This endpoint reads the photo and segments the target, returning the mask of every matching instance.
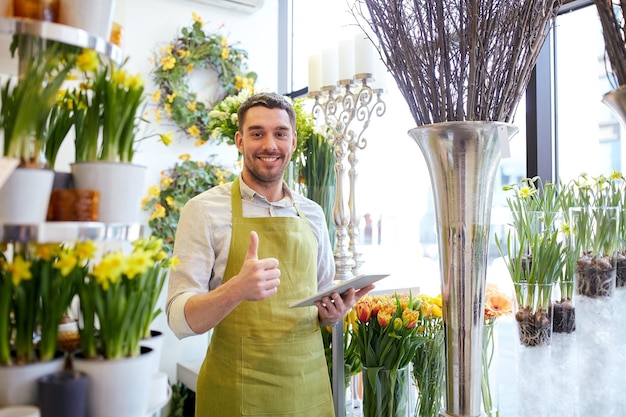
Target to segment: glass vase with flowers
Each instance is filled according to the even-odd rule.
[[[556,226],[560,204],[555,184],[543,183],[539,177],[523,179],[521,183],[503,187],[505,191],[514,191],[514,195],[506,198],[512,215],[511,229],[508,233],[504,249],[496,236],[496,242],[498,249],[503,257],[513,283],[515,294],[516,320],[518,324],[520,343],[525,346],[545,346],[550,344],[552,333],[552,291],[561,274],[566,263],[566,247]]]
[[[436,297],[424,295],[419,295],[415,298],[419,301],[419,312],[418,335],[420,343],[412,360],[412,375],[417,387],[417,403],[414,417],[437,417],[443,407],[444,394],[445,362],[444,327],[442,315],[442,302],[441,293]]]
[[[495,417],[499,416],[499,402],[497,380],[497,320],[502,316],[511,314],[512,310],[512,303],[508,296],[503,292],[494,284],[487,284],[485,294],[484,320],[483,337],[483,356],[481,389],[483,410],[487,417]]]
[[[408,386],[409,380],[408,367],[419,345],[418,327],[420,300],[414,298],[409,294],[375,295],[368,295],[360,299],[354,306],[356,313],[356,325],[350,333],[356,344],[357,350],[363,369],[363,417],[386,416],[393,417],[406,416],[408,411]]]

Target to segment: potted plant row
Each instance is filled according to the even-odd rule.
[[[59,341],[59,326],[64,316],[71,315],[78,322],[79,338],[79,351],[72,353],[71,362],[75,370],[87,362],[94,363],[123,364],[126,359],[139,357],[142,352],[141,345],[143,340],[150,335],[150,325],[160,312],[157,303],[168,269],[176,265],[176,259],[169,256],[162,250],[162,240],[154,237],[134,241],[131,252],[111,251],[98,258],[98,246],[92,241],[58,244],[18,243],[4,245],[0,253],[0,376],[11,379],[0,383],[0,407],[11,405],[36,405],[36,381],[38,377],[64,369],[65,362]],[[90,392],[96,392],[98,384],[96,376],[90,375],[92,379]],[[39,373],[31,374],[29,378],[22,376],[36,366],[43,369]],[[21,381],[19,396],[14,393],[16,381]],[[151,375],[144,376],[147,384]]]
[[[138,74],[131,74],[125,69],[126,61],[120,64],[110,61],[104,62],[95,51],[63,48],[54,48],[54,44],[42,53],[29,59],[26,71],[16,80],[9,78],[2,87],[0,99],[0,131],[3,137],[3,158],[18,160],[20,168],[35,167],[45,172],[49,179],[47,190],[27,195],[28,200],[41,195],[41,202],[24,204],[12,198],[3,198],[0,207],[0,220],[4,223],[39,223],[45,221],[57,156],[62,144],[73,136],[75,153],[71,169],[76,189],[96,189],[99,193],[99,220],[106,222],[136,222],[140,209],[140,198],[144,185],[145,167],[132,164],[137,145],[140,125],[143,120],[140,114],[145,97],[143,78]],[[10,201],[17,202],[15,212],[21,214],[26,206],[38,206],[39,215],[31,220],[21,217],[11,219],[1,215]],[[115,177],[109,173],[92,180],[86,180],[103,166],[121,166],[123,186],[112,184]],[[11,187],[24,196],[23,190],[31,187]],[[130,189],[130,195],[126,197],[119,194]],[[128,201],[129,207],[119,206]],[[107,191],[107,186],[112,186],[113,191]],[[7,192],[8,186],[0,189]],[[108,214],[117,207],[117,212]]]

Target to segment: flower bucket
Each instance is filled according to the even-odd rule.
[[[89,387],[87,397],[88,417],[136,417],[146,415],[150,408],[150,394],[153,377],[152,366],[152,358],[154,354],[152,348],[142,347],[140,355],[133,357],[115,360],[97,359],[86,359],[79,353],[72,355],[73,370],[87,375],[89,380]]]
[[[65,363],[65,355],[59,354],[52,361],[36,362],[20,365],[0,366],[0,408],[15,405],[38,405],[38,379],[46,375],[52,374],[63,370]]]
[[[45,222],[46,220],[54,176],[54,172],[48,169],[28,168],[17,168],[0,188],[0,224],[37,224]]]
[[[99,195],[98,221],[108,223],[118,223],[131,224],[139,222],[141,207],[141,200],[145,192],[145,181],[146,167],[129,163],[93,161],[95,162],[87,162],[73,163],[70,168],[74,178],[75,189],[82,189],[97,190]]]
[[[379,367],[375,368],[371,368],[363,367],[363,417],[407,417],[409,408],[409,374],[408,367],[395,370],[384,369]]]

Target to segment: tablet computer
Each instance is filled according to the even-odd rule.
[[[376,282],[390,275],[391,274],[363,274],[343,281],[337,281],[334,285],[323,290],[312,296],[299,301],[290,305],[290,308],[313,306],[316,301],[320,300],[324,297],[336,292],[342,294],[350,288],[360,289]]]

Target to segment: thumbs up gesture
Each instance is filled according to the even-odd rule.
[[[258,259],[258,253],[259,239],[257,233],[252,231],[250,235],[250,239],[248,248],[243,265],[238,275],[232,278],[237,280],[237,286],[242,292],[240,293],[246,301],[262,300],[276,293],[280,282],[280,271],[278,268],[278,259],[272,258]]]

